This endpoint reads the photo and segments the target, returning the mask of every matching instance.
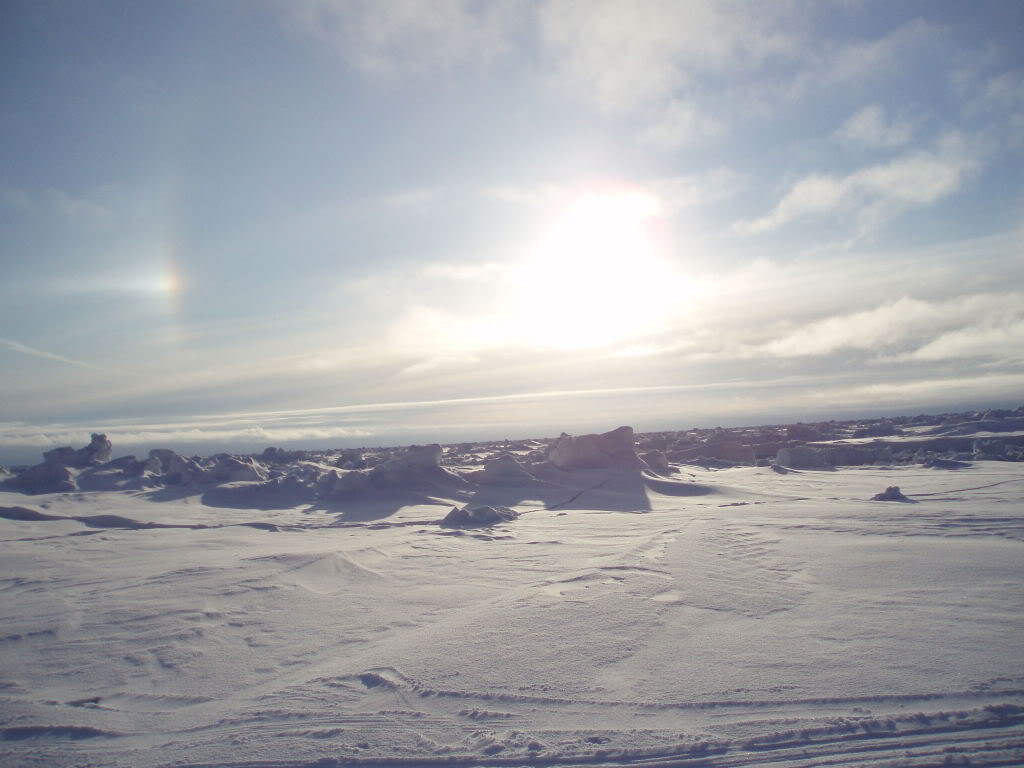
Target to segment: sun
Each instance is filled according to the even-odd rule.
[[[676,280],[666,256],[665,238],[661,234],[665,212],[662,200],[641,186],[610,184],[579,189],[557,204],[539,241],[520,270],[518,285],[521,301],[530,307],[519,329],[530,345],[558,349],[586,349],[613,345],[657,331],[671,303],[671,287]]]

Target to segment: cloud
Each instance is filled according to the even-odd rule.
[[[656,179],[648,183],[648,188],[663,204],[667,210],[676,211],[721,202],[733,197],[745,188],[748,182],[748,177],[729,168],[722,167],[698,174],[684,175]]]
[[[1017,69],[1004,72],[989,79],[985,84],[981,95],[985,102],[993,107],[1011,110],[1024,108],[1024,70]]]
[[[35,348],[29,346],[15,340],[0,338],[0,346],[21,354],[32,356],[78,367],[96,369],[96,367],[88,363],[73,359]]]
[[[258,425],[232,427],[194,426],[187,423],[162,425],[158,427],[132,426],[105,426],[101,423],[96,429],[76,426],[52,425],[37,426],[25,425],[0,427],[0,446],[6,447],[21,446],[47,448],[63,445],[88,445],[92,433],[98,430],[107,435],[116,446],[159,446],[210,443],[232,443],[251,446],[331,439],[351,439],[371,436],[375,432],[365,429],[331,425],[317,426],[280,426],[266,427]]]
[[[934,149],[913,151],[885,163],[873,165],[842,176],[815,173],[805,176],[794,184],[768,215],[737,224],[736,231],[752,234],[772,231],[802,218],[837,212],[854,215],[862,234],[868,234],[905,209],[928,206],[958,191],[969,173],[976,169],[980,162],[978,155],[959,134],[952,133],[942,138]]]
[[[7,206],[20,212],[25,212],[30,211],[33,207],[33,202],[31,197],[25,190],[13,187],[2,187],[0,190],[0,200]]]
[[[93,223],[104,222],[110,219],[112,213],[108,207],[97,202],[83,197],[76,197],[60,190],[50,190],[49,196],[55,208],[68,218],[76,221]]]
[[[914,378],[908,381],[871,383],[852,387],[843,387],[808,393],[808,397],[821,401],[834,409],[834,403],[841,402],[848,408],[894,409],[911,407],[920,408],[924,403],[962,405],[966,403],[986,403],[1009,402],[1017,399],[1024,386],[1024,373],[1009,372],[994,374]]]
[[[432,262],[425,265],[421,268],[421,273],[426,277],[439,278],[458,282],[473,283],[487,283],[501,277],[508,269],[507,265],[494,262],[466,263]]]
[[[701,72],[721,72],[746,69],[773,55],[791,56],[796,48],[794,39],[784,30],[785,6],[773,5],[770,10],[752,4],[698,0],[682,3],[671,0],[647,0],[625,3],[614,0],[548,0],[538,12],[542,44],[555,61],[558,75],[566,84],[607,111],[623,111],[669,98]]]
[[[691,290],[671,322],[655,333],[617,346],[612,354],[635,358],[664,356],[681,364],[749,364],[752,359],[805,368],[819,366],[826,357],[833,365],[853,361],[898,362],[947,333],[963,329],[1008,328],[1024,317],[1024,293],[1004,289],[1024,280],[1024,261],[1019,260],[1020,235],[1014,232],[998,237],[982,238],[901,252],[873,253],[861,249],[834,254],[820,253],[783,261],[763,259],[726,269],[707,263],[702,271],[686,271],[684,278]],[[993,344],[990,359],[1003,360],[1012,355]]]
[[[876,104],[864,107],[847,120],[834,135],[836,139],[848,143],[865,145],[871,147],[897,147],[907,144],[912,137],[914,127],[906,120],[887,121],[882,107]]]
[[[467,65],[478,66],[492,61],[508,51],[517,13],[516,4],[505,0],[480,3],[469,0],[390,0],[386,4],[374,0],[297,0],[287,4],[290,21],[296,29],[331,46],[352,66],[364,72],[383,76],[443,72]]]
[[[788,101],[801,99],[823,91],[851,84],[860,87],[879,80],[890,81],[906,69],[908,64],[931,57],[939,61],[948,54],[947,30],[942,26],[919,19],[914,19],[874,39],[843,42],[827,37],[805,41],[799,52],[800,70],[785,81],[776,97]]]
[[[223,443],[260,445],[368,437],[397,429],[392,413],[404,414],[400,418],[418,420],[413,414],[432,414],[438,410],[522,402],[543,403],[609,395],[649,394],[683,391],[693,387],[670,386],[606,388],[516,392],[489,396],[370,403],[314,409],[298,409],[232,413],[159,423],[127,420],[97,421],[87,424],[48,424],[36,425],[17,422],[0,423],[0,447],[23,446],[46,448],[61,445],[88,444],[92,432],[103,432],[118,446]]]
[[[742,190],[748,182],[747,176],[727,167],[719,167],[701,173],[651,178],[641,182],[631,182],[631,186],[655,197],[662,208],[669,212],[720,202],[733,196]],[[542,183],[533,185],[496,185],[481,190],[482,195],[510,204],[541,208],[555,206],[584,191],[588,185],[571,185],[551,183]]]
[[[524,185],[506,184],[494,185],[481,189],[481,195],[506,203],[535,207],[539,206],[550,205],[560,197],[565,195],[568,191],[566,185],[551,183]]]
[[[915,350],[907,356],[910,360],[921,361],[935,361],[984,357],[1007,361],[1024,362],[1024,317],[1019,317],[1007,323],[981,324],[958,329],[944,333],[937,338]]]
[[[36,193],[13,187],[0,187],[0,200],[7,206],[22,213],[38,213],[46,215],[57,214],[61,217],[78,224],[98,225],[109,222],[114,215],[108,203],[99,201],[108,197],[115,187],[101,186],[94,188],[88,196],[74,195],[61,189],[51,189]]]
[[[641,144],[668,151],[674,151],[690,145],[697,144],[721,134],[725,128],[720,121],[706,114],[692,101],[672,99],[662,111],[658,119],[639,134],[638,139]]]
[[[946,300],[930,301],[907,297],[866,310],[824,318],[807,324],[759,347],[756,353],[784,357],[797,357],[829,354],[844,350],[862,350],[872,352],[881,359],[943,360],[978,356],[1001,357],[1017,355],[1024,337],[1024,292],[967,295]]]
[[[390,208],[402,210],[422,210],[437,202],[446,192],[446,188],[442,186],[435,186],[403,190],[384,196],[383,203]]]
[[[830,52],[826,56],[827,66],[817,71],[827,81],[836,82],[862,81],[871,76],[894,71],[910,56],[919,55],[927,49],[936,49],[946,33],[942,26],[919,19],[914,19],[894,29],[887,34],[874,40],[860,41],[843,46],[835,47],[830,46]]]
[[[780,380],[715,382],[661,385],[515,391],[496,395],[371,403],[336,407],[232,413],[159,423],[121,419],[107,422],[99,420],[83,424],[54,424],[0,423],[0,448],[22,447],[47,448],[62,445],[88,444],[92,432],[105,433],[116,447],[218,444],[228,443],[249,446],[362,438],[427,426],[434,431],[447,427],[431,423],[424,425],[423,420],[476,413],[499,414],[506,408],[531,407],[557,425],[560,415],[577,406],[589,412],[595,403],[611,398],[634,396],[640,403],[649,398],[679,394],[716,393],[724,387],[746,391],[798,383],[820,383],[819,379],[790,376]],[[506,418],[499,426],[519,426]]]
[[[990,78],[969,107],[974,111],[988,113],[991,118],[989,122],[989,131],[997,140],[1015,150],[1024,144],[1024,70],[1017,69],[1005,72]]]

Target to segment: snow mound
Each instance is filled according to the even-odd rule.
[[[475,472],[468,473],[465,477],[475,483],[486,485],[511,485],[532,484],[538,482],[537,478],[533,475],[511,454],[505,453],[490,461],[486,462],[483,469]]]
[[[636,453],[633,427],[623,426],[606,433],[573,436],[563,433],[549,449],[547,457],[549,462],[560,469],[567,470],[598,468],[609,468],[618,466],[641,467],[643,463]]]
[[[40,464],[28,468],[7,482],[10,486],[29,494],[37,494],[56,493],[72,491],[76,490],[75,477],[71,470],[58,459],[52,458]]]
[[[909,503],[918,503],[914,500],[909,498],[903,494],[898,486],[888,486],[886,490],[873,496],[871,500],[876,501],[891,501]]]
[[[169,449],[152,449],[149,453],[149,457],[144,466],[144,472],[149,475],[163,478],[166,482],[177,483],[185,482],[189,474],[199,474],[202,470],[193,462],[182,457],[174,451]]]
[[[321,493],[324,498],[333,499],[349,498],[373,490],[373,483],[368,473],[357,470],[332,470],[323,477],[320,482]]]
[[[512,521],[518,518],[518,513],[510,508],[501,506],[488,506],[468,507],[460,508],[454,507],[441,522],[442,527],[484,527]]]
[[[266,468],[252,457],[241,457],[228,454],[219,454],[213,457],[215,463],[204,471],[204,477],[215,482],[239,482],[243,481],[256,482],[266,480],[268,475]]]
[[[385,461],[369,470],[368,475],[373,485],[380,489],[411,489],[444,485],[464,485],[465,481],[457,475],[441,467],[442,447],[436,443],[422,446],[409,446],[404,452]]]

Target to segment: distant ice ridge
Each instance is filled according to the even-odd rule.
[[[628,426],[610,432],[576,437],[564,434],[543,453],[530,446],[516,455],[506,452],[487,460],[480,469],[453,470],[443,465],[445,451],[439,444],[417,445],[369,455],[351,450],[332,455],[269,448],[258,457],[223,454],[205,458],[185,457],[170,449],[154,448],[144,460],[128,455],[111,460],[112,444],[103,434],[95,434],[90,445],[77,450],[65,446],[47,452],[42,463],[24,469],[5,481],[7,487],[31,494],[85,491],[140,490],[172,486],[219,487],[218,502],[258,497],[277,497],[283,506],[316,500],[341,501],[376,492],[431,492],[480,485],[502,486],[545,483],[533,474],[537,468],[550,467],[567,471],[588,468],[615,467],[636,470],[649,467],[636,453],[634,431]],[[663,455],[655,450],[649,454],[661,473],[671,471]]]
[[[150,491],[173,486],[209,495],[211,505],[281,507],[305,503],[341,504],[367,495],[404,492],[428,494],[478,487],[545,486],[557,473],[607,469],[670,477],[686,464],[714,468],[755,465],[794,470],[830,470],[838,466],[918,463],[934,469],[968,469],[975,460],[1024,460],[1024,407],[1016,410],[968,414],[748,428],[691,430],[638,435],[627,425],[599,434],[563,435],[553,439],[443,446],[436,444],[372,450],[306,451],[268,448],[259,455],[218,454],[210,457],[185,457],[168,448],[153,449],[143,460],[128,455],[111,460],[113,445],[104,434],[93,434],[89,445],[76,449],[66,445],[46,452],[38,465],[0,473],[1,486],[31,494],[118,490]]]
[[[252,457],[219,454],[205,459],[183,457],[169,449],[152,449],[144,461],[128,455],[111,460],[113,444],[104,434],[93,434],[89,445],[77,450],[70,447],[59,447],[45,453],[43,462],[23,470],[6,481],[5,486],[31,494],[40,494],[77,491],[138,490],[169,485],[192,484],[216,484],[243,481],[261,481],[268,477],[268,469]]]
[[[105,435],[93,433],[89,445],[77,450],[69,446],[55,448],[44,453],[43,462],[20,473],[11,483],[16,487],[28,493],[44,493],[70,491],[76,489],[74,470],[101,465],[109,461],[112,451],[112,445]]]

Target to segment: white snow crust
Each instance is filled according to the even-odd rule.
[[[502,483],[472,483],[474,467],[438,469],[427,486],[379,490],[328,504],[300,499],[273,509],[259,494],[235,494],[229,507],[189,487],[0,496],[0,751],[5,766],[453,766],[901,766],[1024,765],[1024,463],[978,460],[958,471],[938,471],[917,465],[775,472],[771,467],[677,468],[669,480],[634,466],[565,470],[550,466],[502,474]],[[519,516],[490,526],[456,529],[438,525],[452,507],[509,507]],[[894,485],[917,504],[893,504],[869,500]]]

